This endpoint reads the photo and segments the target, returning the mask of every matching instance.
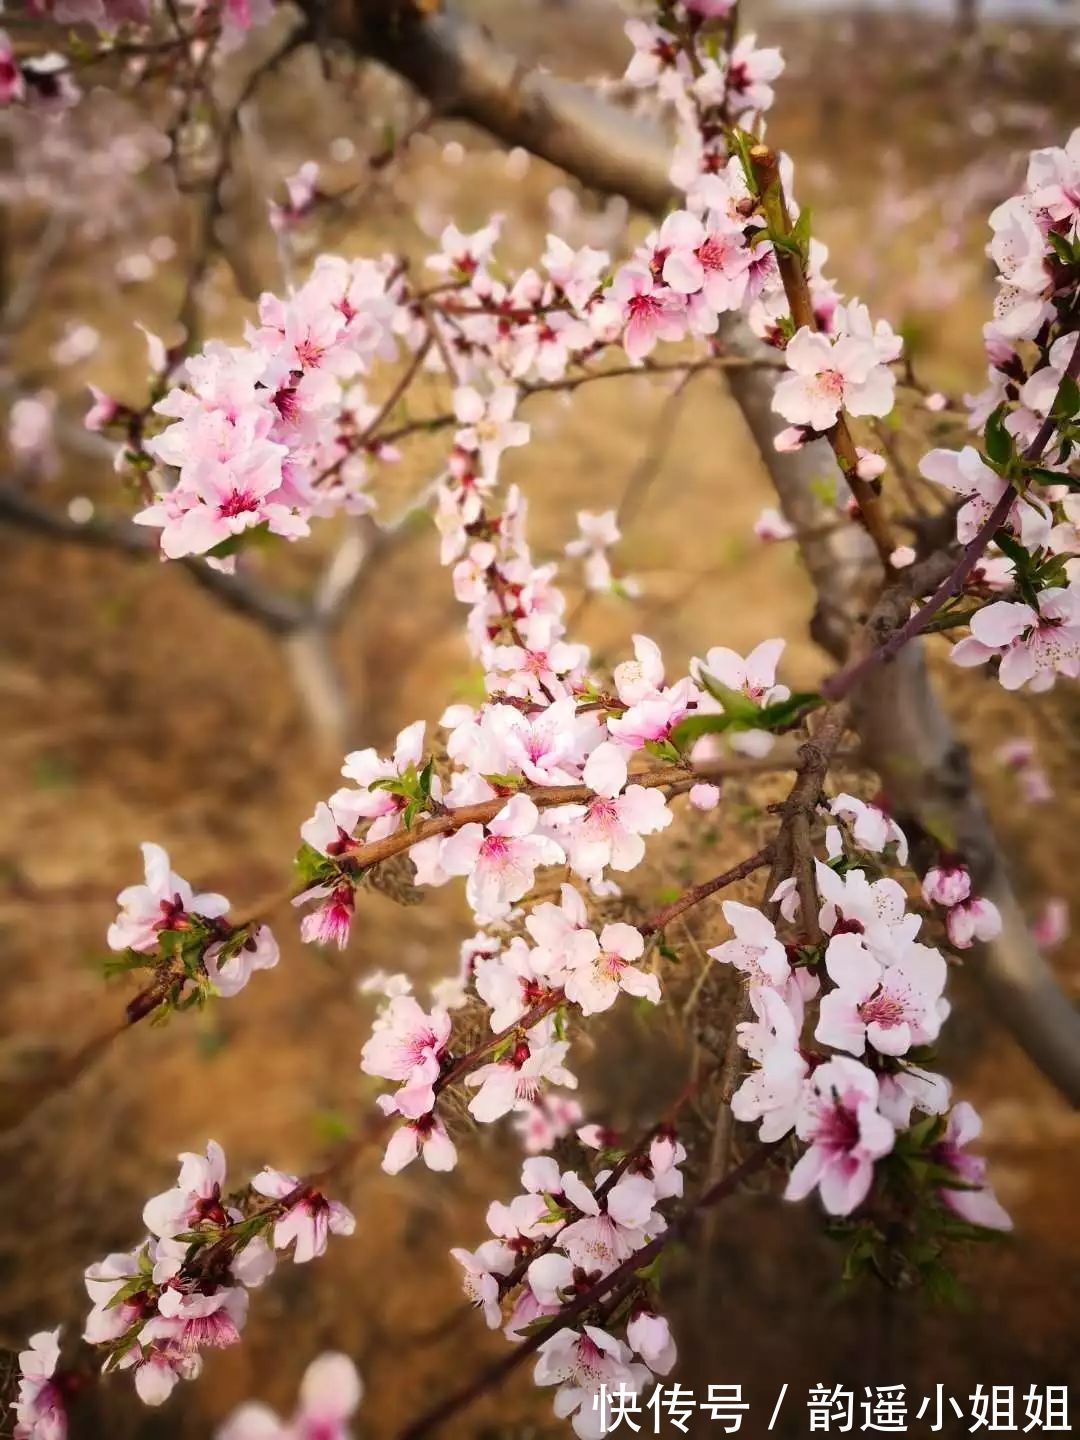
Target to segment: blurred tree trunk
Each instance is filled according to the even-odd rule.
[[[978,30],[979,10],[979,0],[956,0],[955,15],[954,19],[956,32],[959,38],[963,40],[969,39],[975,36]]]

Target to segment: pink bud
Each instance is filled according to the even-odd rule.
[[[856,476],[866,482],[871,482],[879,477],[884,473],[886,466],[884,457],[874,452],[858,447],[857,451],[858,459],[856,466]]]
[[[774,438],[774,449],[779,453],[792,453],[801,449],[805,444],[809,433],[804,427],[796,426],[789,426],[778,433]]]
[[[713,810],[720,801],[720,788],[712,783],[697,783],[689,790],[689,802],[695,808],[703,812]]]
[[[969,897],[971,890],[971,876],[964,865],[943,863],[928,870],[923,879],[922,890],[924,901],[949,908],[958,905]]]

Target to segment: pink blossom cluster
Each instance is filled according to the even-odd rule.
[[[937,864],[926,871],[921,885],[925,903],[937,905],[946,911],[945,924],[950,945],[956,949],[968,949],[974,941],[987,942],[1001,933],[1002,925],[1000,913],[992,901],[972,893],[971,875],[966,866],[956,857],[943,855]]]
[[[838,831],[827,836],[830,863],[815,862],[821,945],[784,942],[774,922],[761,909],[726,900],[722,908],[734,935],[708,953],[744,974],[753,1018],[738,1025],[738,1043],[755,1065],[732,1098],[733,1115],[758,1126],[761,1139],[775,1142],[793,1130],[806,1147],[792,1172],[786,1197],[795,1201],[818,1189],[826,1210],[847,1217],[868,1199],[878,1166],[919,1129],[911,1116],[938,1117],[920,1139],[932,1149],[935,1162],[957,1178],[937,1188],[937,1202],[973,1225],[1008,1229],[1010,1222],[984,1181],[985,1163],[963,1149],[978,1132],[978,1118],[966,1103],[949,1110],[949,1083],[919,1062],[936,1040],[949,1008],[943,996],[947,969],[942,952],[917,940],[923,920],[908,909],[905,890],[892,878],[873,879],[847,853],[880,854],[890,847],[901,862],[908,852],[903,834],[879,808],[843,794],[831,803],[848,830],[847,840]],[[963,946],[981,926],[980,938],[991,938],[996,911],[989,901],[968,902],[970,884],[940,868],[927,873],[926,898],[966,910],[950,928]],[[784,922],[797,923],[802,905],[794,880],[786,880],[772,897]]]
[[[952,661],[965,667],[997,662],[997,676],[1004,689],[1046,690],[1058,675],[1080,678],[1080,505],[1070,473],[1074,470],[1080,397],[1075,380],[1080,364],[1076,316],[1077,276],[1080,271],[1080,131],[1076,130],[1064,147],[1037,150],[1030,156],[1024,190],[999,205],[990,216],[992,236],[987,252],[997,268],[998,292],[993,320],[983,328],[989,365],[987,388],[969,398],[971,428],[985,432],[985,457],[972,447],[931,451],[920,464],[923,475],[963,498],[956,527],[961,544],[973,542],[1010,489],[1014,499],[1000,528],[1012,536],[1006,553],[991,554],[984,564],[995,587],[1011,594],[983,606],[970,619],[970,634],[953,646]]]
[[[563,1170],[551,1155],[526,1159],[522,1169],[523,1192],[508,1203],[494,1202],[486,1212],[491,1237],[474,1251],[455,1249],[450,1253],[462,1268],[464,1292],[482,1312],[489,1329],[501,1328],[508,1339],[517,1343],[582,1293],[613,1272],[668,1226],[662,1211],[667,1201],[682,1196],[685,1150],[669,1129],[661,1129],[644,1148],[628,1153],[611,1149],[610,1138],[593,1125],[577,1131],[582,1144],[602,1151],[608,1164],[587,1181],[576,1170]],[[605,1432],[597,1401],[602,1387],[638,1393],[657,1376],[668,1375],[676,1361],[676,1348],[666,1319],[657,1313],[650,1283],[642,1277],[631,1300],[619,1316],[558,1330],[541,1345],[533,1374],[537,1386],[558,1386],[554,1399],[555,1414],[570,1419],[576,1435],[591,1440]]]
[[[225,560],[246,531],[262,530],[293,540],[308,533],[311,515],[335,512],[366,513],[371,504],[363,489],[367,472],[364,450],[354,443],[374,414],[362,378],[377,355],[395,350],[392,261],[342,261],[322,256],[309,280],[285,301],[264,294],[259,304],[259,325],[248,327],[245,345],[229,347],[215,341],[185,362],[185,386],[172,388],[153,408],[176,421],[146,442],[146,451],[175,474],[175,483],[162,489],[154,503],[135,516],[137,523],[160,529],[163,554],[172,559],[195,554]]]
[[[124,957],[119,968],[132,969],[174,964],[176,968],[169,981],[180,991],[187,980],[192,982],[197,1000],[213,994],[228,998],[240,993],[254,972],[275,967],[281,955],[270,927],[254,921],[231,927],[224,918],[229,909],[229,901],[218,893],[195,893],[189,883],[171,869],[169,856],[161,846],[148,842],[142,845],[146,882],[126,887],[116,898],[121,909],[106,933],[110,949]]]
[[[149,1235],[129,1253],[114,1253],[86,1269],[85,1282],[92,1304],[83,1332],[84,1341],[104,1352],[103,1370],[132,1370],[138,1397],[152,1407],[165,1402],[179,1379],[195,1379],[202,1367],[201,1351],[237,1344],[247,1315],[249,1289],[259,1287],[275,1267],[277,1255],[291,1249],[298,1264],[324,1254],[329,1234],[352,1234],[355,1222],[348,1209],[297,1177],[266,1168],[249,1182],[253,1200],[242,1205],[227,1197],[225,1152],[211,1140],[204,1154],[184,1153],[176,1186],[148,1200],[142,1215]],[[36,1399],[37,1419],[28,1415],[27,1440],[48,1440],[49,1430],[41,1428],[56,1397],[43,1391]],[[267,1197],[269,1204],[259,1204],[253,1197]]]
[[[179,33],[172,46],[195,51],[210,38],[221,37],[220,52],[227,55],[253,26],[263,24],[272,15],[276,0],[179,0],[175,6],[162,5],[156,0],[31,0],[29,11],[65,30],[71,26],[90,26],[97,32],[99,48],[83,59],[84,65],[95,59],[108,60],[114,50],[117,33],[122,30],[127,44],[168,49],[155,32],[155,22],[164,16],[175,22]],[[0,30],[0,109],[13,104],[26,104],[49,110],[77,105],[83,93],[73,74],[74,68],[65,54],[54,51],[16,57],[7,33]]]

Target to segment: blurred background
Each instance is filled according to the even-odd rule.
[[[146,400],[145,328],[176,344],[180,316],[199,337],[237,338],[259,292],[304,275],[316,253],[424,252],[451,218],[467,230],[504,211],[507,259],[529,264],[548,230],[617,250],[645,229],[618,201],[599,202],[549,167],[459,124],[426,119],[420,101],[385,71],[338,55],[325,73],[308,47],[263,81],[241,114],[232,177],[212,222],[220,245],[189,295],[214,153],[195,123],[166,138],[154,81],[95,91],[56,119],[0,112],[0,398],[5,414],[0,556],[0,1073],[7,1088],[32,1085],[119,1015],[128,991],[102,982],[101,961],[116,890],[140,877],[138,842],[156,839],[197,887],[223,890],[243,914],[286,889],[299,824],[332,788],[345,749],[390,743],[400,726],[478,693],[432,523],[412,504],[440,463],[437,442],[411,449],[378,495],[395,533],[375,546],[370,528],[322,525],[312,542],[260,559],[256,578],[299,603],[338,576],[336,624],[284,638],[151,553],[125,553],[125,497],[102,448],[80,428],[90,382],[138,406]],[[903,330],[922,379],[953,399],[983,386],[981,331],[992,301],[985,216],[1018,186],[1030,148],[1063,143],[1079,119],[1080,11],[1057,0],[767,5],[744,0],[743,25],[787,56],[769,132],[795,159],[799,193],[831,251],[827,272]],[[375,969],[404,970],[421,982],[452,973],[468,919],[456,886],[408,908],[369,894],[342,955],[301,948],[287,904],[272,916],[284,957],[237,1000],[132,1033],[0,1143],[0,1344],[14,1351],[34,1329],[83,1319],[82,1268],[137,1239],[143,1198],[173,1181],[175,1152],[221,1140],[238,1180],[267,1163],[302,1174],[352,1131],[372,1100],[357,1063],[372,1011],[356,982]],[[674,1267],[668,1290],[687,1385],[740,1381],[760,1413],[780,1385],[907,1383],[914,1395],[1076,1380],[1075,1335],[1080,1313],[1080,1124],[1020,1054],[960,973],[941,1066],[983,1113],[994,1182],[1018,1230],[963,1264],[967,1304],[939,1310],[918,1296],[845,1293],[817,1211],[754,1193],[726,1205],[705,1251]],[[579,509],[620,511],[617,569],[641,582],[639,598],[584,597],[578,570],[565,572],[578,632],[600,663],[623,659],[635,630],[655,636],[675,672],[714,643],[745,650],[772,634],[789,636],[783,679],[803,689],[825,668],[806,631],[813,600],[791,545],[762,545],[751,527],[773,494],[740,416],[716,376],[700,376],[676,395],[642,378],[606,383],[573,407],[550,395],[530,404],[535,443],[506,462],[528,497],[536,554],[559,558]],[[243,1344],[218,1355],[159,1412],[144,1411],[122,1379],[105,1388],[86,1434],[204,1437],[240,1399],[257,1395],[288,1411],[302,1368],[328,1346],[352,1353],[368,1382],[360,1432],[387,1436],[506,1344],[475,1316],[449,1326],[460,1299],[450,1245],[476,1246],[488,1201],[516,1193],[517,1143],[492,1127],[466,1140],[462,1165],[448,1178],[413,1169],[391,1182],[366,1158],[340,1191],[359,1216],[357,1235],[311,1267],[284,1266],[254,1301]],[[1075,892],[1080,701],[1073,686],[1023,704],[975,671],[947,670],[944,697],[967,742],[1031,917],[1069,994],[1080,995]],[[682,1086],[690,1061],[679,1025],[621,1006],[574,1051],[588,1114],[616,1126],[659,1113]],[[479,0],[461,5],[521,56],[582,79],[622,74],[625,10],[607,0]],[[562,1436],[548,1400],[521,1376],[446,1429],[460,1436]],[[266,220],[286,176],[313,159],[324,191],[344,198],[278,240]],[[708,840],[718,856],[742,857],[763,801],[731,786]],[[220,77],[228,101],[274,38],[256,34]],[[956,425],[927,409],[895,443],[917,453]],[[1018,739],[1034,745],[1043,791],[1003,753]],[[415,127],[401,159],[381,170],[366,162]],[[638,897],[651,909],[672,875],[656,869]],[[793,1410],[774,1433],[803,1435],[806,1415]],[[686,943],[710,944],[711,910]]]

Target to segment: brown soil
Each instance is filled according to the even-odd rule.
[[[114,892],[136,876],[139,840],[161,840],[184,875],[230,894],[239,912],[285,890],[298,824],[335,782],[335,766],[311,739],[276,643],[199,592],[178,569],[48,543],[0,530],[0,596],[3,602],[0,881],[4,1074],[31,1081],[116,1018],[128,991],[101,983],[99,965]],[[3,1143],[0,1340],[11,1349],[41,1325],[80,1326],[83,1266],[137,1238],[142,1198],[170,1182],[175,1152],[220,1139],[239,1178],[268,1162],[300,1172],[312,1168],[371,1105],[357,1062],[370,1014],[355,981],[377,967],[431,979],[452,969],[467,920],[459,894],[450,888],[407,910],[372,893],[341,958],[301,948],[287,906],[275,914],[283,962],[234,1001],[125,1035],[92,1070]],[[708,1252],[676,1265],[668,1287],[685,1355],[682,1382],[742,1381],[755,1407],[742,1433],[761,1436],[779,1384],[793,1387],[776,1434],[805,1434],[801,1403],[809,1385],[909,1383],[917,1401],[940,1381],[958,1397],[982,1385],[1076,1381],[1078,1123],[989,1015],[977,987],[960,975],[942,1063],[983,1112],[996,1187],[1017,1223],[1016,1237],[962,1262],[973,1303],[967,1311],[933,1311],[920,1298],[841,1295],[837,1249],[825,1239],[814,1207],[785,1208],[770,1187],[726,1206]],[[930,231],[935,211],[886,238],[878,162],[884,132],[901,192],[951,174],[981,156],[1013,154],[1066,133],[1067,71],[1046,40],[989,58],[982,80],[949,65],[934,33],[838,36],[787,27],[785,43],[802,61],[782,91],[775,136],[806,164],[804,188],[834,249],[832,268],[882,311],[907,318],[932,382],[957,391],[979,384],[979,329],[990,295],[978,254],[988,200],[958,219],[959,294],[947,312],[913,311],[889,275]],[[449,1245],[478,1243],[488,1200],[514,1192],[516,1146],[491,1131],[467,1138],[467,1161],[448,1179],[414,1169],[389,1182],[368,1158],[340,1189],[358,1213],[358,1235],[309,1268],[285,1264],[254,1302],[243,1345],[209,1359],[203,1379],[151,1414],[113,1381],[76,1434],[202,1437],[241,1399],[256,1394],[288,1409],[300,1371],[321,1348],[342,1347],[357,1358],[367,1384],[361,1431],[384,1437],[506,1346],[475,1318],[439,1329],[460,1301]],[[646,587],[641,602],[589,604],[579,630],[603,660],[620,658],[634,629],[656,636],[675,670],[713,643],[748,648],[769,634],[791,635],[785,678],[812,685],[823,664],[805,634],[811,596],[791,549],[759,549],[749,527],[771,493],[736,409],[713,380],[696,381],[629,526],[619,559]],[[1077,698],[1062,691],[1028,705],[969,672],[948,671],[945,694],[976,763],[1033,917],[1047,896],[1073,895]],[[474,684],[430,528],[417,527],[382,567],[336,644],[356,711],[353,744],[383,743],[415,716],[429,719]],[[595,386],[579,405],[533,404],[537,442],[509,468],[529,496],[536,552],[559,554],[575,508],[617,505],[644,453],[654,452],[664,398],[645,380]],[[659,1111],[681,1086],[689,1058],[668,1018],[648,1025],[626,1007],[580,1049],[585,1103],[614,1124]],[[524,184],[507,179],[502,155],[482,145],[459,171],[420,153],[403,188],[471,222],[500,204],[522,255],[542,236],[549,171],[534,163]],[[77,261],[54,275],[24,346],[29,358],[73,308],[108,330],[110,380],[138,393],[122,320],[167,321],[176,293],[142,289],[103,306]],[[492,0],[488,18],[521,46],[592,73],[614,61],[601,7],[529,6],[511,18]],[[446,1430],[457,1437],[563,1435],[547,1402],[521,1376]],[[298,160],[320,152],[352,119],[328,103],[312,121],[300,86],[275,92],[266,125]],[[1036,738],[1059,800],[1031,809],[990,757],[996,744],[1020,732]],[[411,235],[399,208],[379,198],[333,243],[352,252]],[[709,872],[747,853],[740,788],[734,786],[710,841]],[[69,471],[56,482],[56,494],[105,493],[110,478]],[[1067,990],[1080,991],[1080,954],[1067,942],[1052,957]],[[966,121],[991,93],[1001,133],[980,141]],[[222,274],[220,327],[235,330],[244,309]],[[428,475],[433,451],[405,462],[399,494]],[[59,382],[70,392],[103,367],[94,360]],[[671,877],[655,874],[639,895],[648,908]],[[716,935],[716,907],[703,911],[700,934]],[[304,560],[290,555],[290,583],[302,583]]]

